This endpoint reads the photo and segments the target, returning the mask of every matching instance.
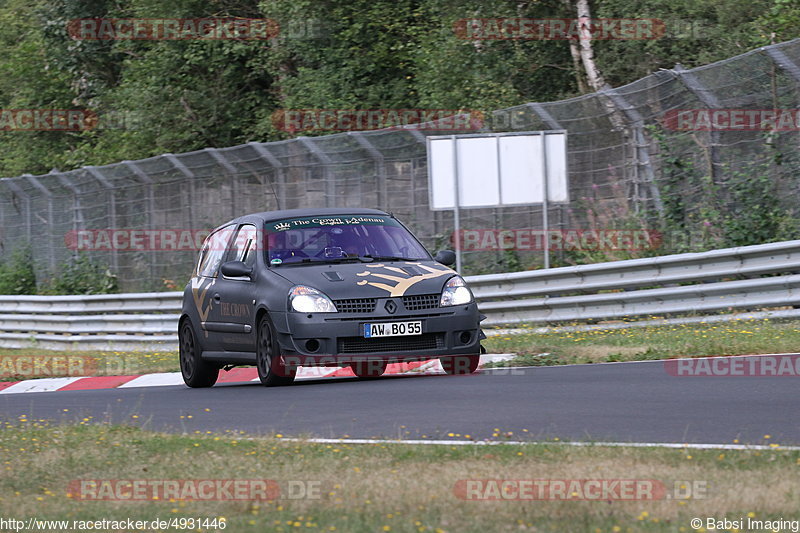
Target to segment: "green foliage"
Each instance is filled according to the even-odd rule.
[[[677,62],[688,68],[725,59],[771,43],[789,40],[800,36],[800,5],[794,0],[640,0],[634,3],[627,0],[594,0],[594,16],[600,18],[645,18],[662,20],[665,26],[665,35],[659,39],[597,41],[595,49],[600,68],[610,84],[616,86],[636,80],[662,68],[671,69]]]
[[[111,113],[126,116],[125,127],[75,132],[17,132],[0,135],[0,175],[11,176],[142,158],[165,152],[184,152],[211,146],[222,147],[252,141],[279,140],[290,136],[272,123],[275,110],[303,108],[417,108],[489,111],[533,101],[550,101],[578,94],[577,73],[567,40],[469,40],[459,37],[452,27],[459,19],[512,17],[543,18],[574,18],[574,8],[562,0],[523,2],[508,0],[353,0],[349,2],[322,2],[314,0],[177,0],[167,3],[155,0],[6,0],[0,7],[0,107],[6,109],[90,109],[102,116]],[[617,86],[678,62],[690,67],[717,60],[775,41],[800,36],[800,7],[793,0],[679,0],[643,0],[633,5],[625,0],[596,0],[591,3],[596,17],[625,18],[658,18],[666,22],[667,34],[660,39],[623,41],[603,40],[595,42],[597,63],[609,82]],[[181,40],[177,41],[107,40],[73,40],[66,31],[69,20],[92,17],[131,18],[188,18],[219,17],[272,18],[280,24],[281,34],[268,41]]]
[[[91,260],[88,255],[82,254],[68,260],[61,264],[49,279],[40,281],[38,289],[35,271],[35,264],[30,247],[26,245],[17,247],[0,262],[0,294],[30,295],[35,294],[106,294],[118,292],[117,277],[105,266]]]
[[[70,87],[73,81],[68,74],[48,67],[45,57],[45,47],[40,24],[33,15],[31,3],[24,0],[10,0],[0,7],[0,109],[30,109],[45,108],[66,109],[75,107],[71,104],[72,91]],[[13,176],[29,172],[46,172],[60,163],[61,158],[75,146],[75,140],[72,134],[45,132],[3,132],[0,136],[0,176]]]
[[[745,170],[730,172],[730,192],[732,208],[726,209],[721,218],[723,230],[727,243],[732,246],[742,246],[780,240],[781,224],[784,213],[776,201],[776,183],[766,165],[753,165]]]
[[[515,272],[538,268],[542,268],[542,253],[537,251],[529,253],[508,249],[493,251],[467,251],[462,253],[462,275],[473,275],[488,274],[500,272]]]
[[[664,209],[660,222],[665,235],[673,237],[666,245],[670,252],[702,251],[715,248],[743,246],[797,238],[798,222],[794,205],[781,201],[780,185],[785,179],[784,174],[792,172],[782,164],[786,158],[767,133],[762,154],[749,152],[730,158],[741,162],[735,169],[726,163],[717,172],[718,176],[713,178],[699,168],[691,152],[691,146],[681,145],[694,142],[669,135],[659,127],[648,127],[648,132],[659,148],[661,169],[659,187]],[[681,234],[693,237],[682,241],[673,238]]]
[[[0,176],[47,173],[53,166],[62,170],[246,142],[280,140],[291,136],[273,123],[273,113],[282,109],[323,108],[366,109],[409,108],[489,111],[530,102],[547,102],[579,94],[578,77],[568,40],[468,40],[458,37],[453,26],[459,19],[517,17],[535,18],[575,18],[574,6],[562,0],[356,0],[326,3],[318,0],[40,0],[6,0],[0,4],[0,109],[91,109],[102,117],[110,113],[126,116],[125,127],[74,132],[3,132],[0,136]],[[697,153],[691,135],[669,135],[654,129],[649,133],[660,151],[659,186],[664,206],[663,214],[618,212],[602,228],[637,229],[657,223],[671,241],[662,251],[685,251],[795,237],[798,220],[792,207],[772,200],[781,196],[781,183],[792,187],[780,162],[794,156],[794,147],[784,146],[743,168],[724,168],[725,177],[712,176]],[[656,18],[666,23],[666,36],[648,40],[596,40],[595,58],[607,81],[616,87],[680,62],[687,68],[720,60],[759,46],[800,36],[800,4],[795,0],[591,0],[595,18]],[[129,18],[184,18],[227,17],[276,19],[282,31],[270,41],[198,40],[162,41],[82,41],[71,39],[66,29],[69,20],[94,17]],[[531,268],[542,256],[505,252],[465,258],[465,267],[475,272]],[[577,253],[552,254],[554,265],[625,258],[624,254]],[[107,279],[91,287],[74,275],[68,286],[101,292],[111,282]],[[581,208],[596,215],[610,209],[588,202]],[[775,106],[795,106],[789,90]],[[579,116],[581,100],[572,112]]]
[[[36,294],[36,278],[33,260],[30,247],[26,245],[24,246],[19,246],[0,263],[0,294],[10,294],[14,295],[31,294]]]
[[[79,254],[61,264],[50,280],[41,289],[41,294],[111,294],[119,292],[117,277],[104,265],[93,261],[87,254]]]

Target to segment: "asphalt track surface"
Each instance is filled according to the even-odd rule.
[[[93,423],[123,423],[155,430],[174,432],[238,431],[251,435],[281,434],[286,437],[447,439],[462,440],[465,434],[474,439],[502,440],[492,434],[513,432],[512,440],[552,440],[731,444],[737,438],[741,444],[762,444],[766,442],[787,445],[800,445],[800,403],[797,378],[785,377],[677,377],[669,375],[661,361],[646,362],[486,370],[471,376],[422,375],[418,376],[389,376],[366,380],[351,378],[302,381],[288,387],[266,388],[257,383],[224,384],[208,389],[194,389],[178,386],[0,395],[0,420],[15,420],[24,413],[28,420],[46,419],[56,422],[75,422],[91,415]],[[462,437],[448,437],[448,433],[458,433]]]

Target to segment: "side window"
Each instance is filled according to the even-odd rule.
[[[249,266],[254,267],[256,258],[257,248],[257,230],[255,226],[251,225],[243,225],[238,231],[234,239],[228,259],[230,261],[241,261]]]
[[[232,234],[231,227],[228,226],[208,236],[203,245],[198,263],[197,274],[204,277],[216,277],[218,269],[227,248],[228,243]]]

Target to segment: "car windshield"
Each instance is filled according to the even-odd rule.
[[[336,216],[303,217],[266,222],[267,248],[267,260],[270,265],[297,263],[332,262],[355,260],[388,260],[393,259],[426,260],[430,258],[427,252],[411,234],[392,217],[377,215],[344,215]]]

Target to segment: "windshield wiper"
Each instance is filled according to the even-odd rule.
[[[303,258],[298,261],[290,261],[281,263],[281,265],[298,265],[316,263],[340,263],[352,261],[370,262],[374,259],[354,255],[352,256],[348,256],[333,258],[327,258],[309,257]]]
[[[363,257],[376,261],[419,261],[424,259],[418,258],[416,259],[396,256],[392,256],[376,255],[367,254]]]
[[[358,261],[365,263],[370,263],[376,261],[420,261],[424,258],[409,258],[397,256],[377,255],[366,254],[362,256],[354,255],[332,258],[306,257],[299,260],[291,261],[286,261],[280,264],[281,266],[290,265],[299,265],[317,263],[340,263]]]

